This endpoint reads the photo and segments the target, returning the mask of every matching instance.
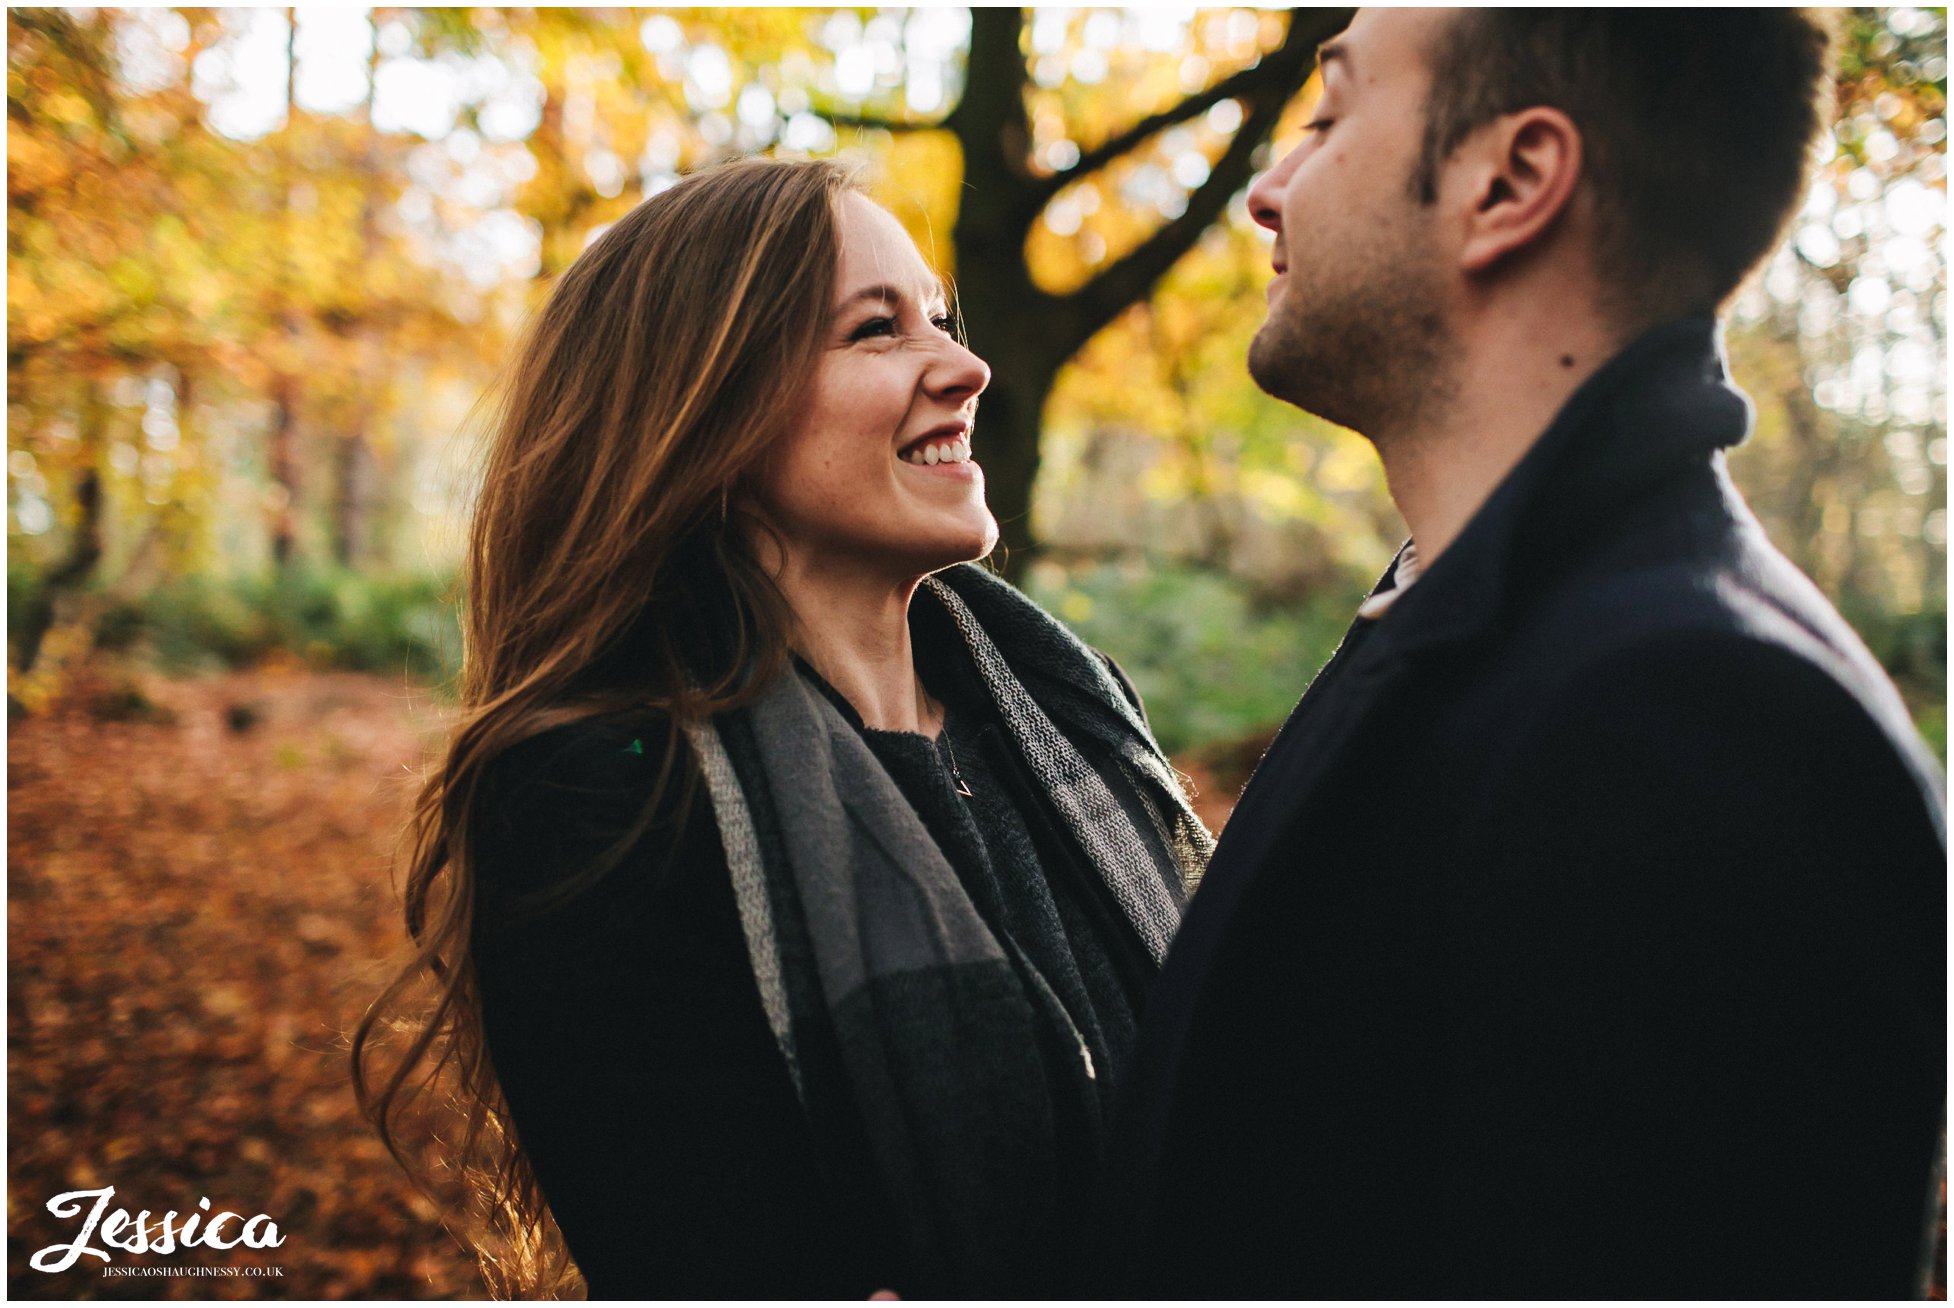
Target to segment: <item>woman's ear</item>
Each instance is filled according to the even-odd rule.
[[[1541,240],[1568,208],[1582,173],[1583,143],[1580,131],[1566,113],[1552,107],[1536,106],[1498,117],[1461,151],[1469,155],[1470,202],[1464,213],[1465,232],[1460,251],[1461,270],[1469,275],[1484,272],[1503,259]]]

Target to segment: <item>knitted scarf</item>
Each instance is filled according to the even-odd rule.
[[[893,1201],[919,1282],[907,1295],[1000,1297],[1036,1291],[1020,1279],[1024,1258],[1052,1221],[1054,1100],[1062,1094],[1090,1097],[1091,1055],[1069,1015],[1021,952],[987,925],[917,813],[843,714],[801,676],[790,672],[746,708],[687,728],[716,817],[764,1010],[803,1105],[818,1130],[825,1105],[851,1100],[868,1134],[874,1170]],[[1009,736],[1156,963],[1163,957],[1212,842],[1187,805],[1173,769],[1099,657],[1012,586],[972,564],[927,579],[928,594],[949,612]],[[1052,1084],[1051,1061],[1039,1053],[1056,1039],[1078,1053],[1065,1084]],[[835,1060],[802,1058],[815,1044],[839,1052]],[[845,1085],[809,1083],[836,1074]]]

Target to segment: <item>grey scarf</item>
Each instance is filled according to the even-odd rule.
[[[1051,1220],[1053,1104],[1097,1074],[1085,1041],[1055,995],[1012,943],[991,931],[915,810],[842,713],[799,675],[789,673],[746,709],[689,728],[724,845],[746,941],[767,1018],[809,1117],[840,1095],[852,1100],[868,1133],[875,1171],[894,1202],[921,1285],[905,1293],[999,1296],[1037,1292],[1017,1278]],[[964,564],[924,583],[951,616],[1011,739],[1156,963],[1163,957],[1212,845],[1156,743],[1099,658],[1022,594],[981,568]],[[845,1086],[811,1086],[828,1062],[802,1059],[803,1047],[829,1033]],[[1069,1085],[1054,1085],[1040,1036],[1078,1050]]]

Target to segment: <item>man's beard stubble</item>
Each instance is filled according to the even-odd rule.
[[[1433,303],[1433,279],[1422,280],[1404,262],[1389,259],[1377,277],[1354,276],[1303,284],[1300,263],[1291,263],[1288,285],[1249,346],[1248,367],[1253,380],[1268,394],[1368,437],[1375,445],[1410,431],[1451,388],[1447,365],[1451,350],[1446,322]]]

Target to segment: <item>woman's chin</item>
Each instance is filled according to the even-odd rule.
[[[1000,529],[994,517],[985,509],[981,524],[977,524],[967,544],[967,549],[956,562],[975,562],[986,558],[996,549],[1000,539]]]
[[[971,561],[979,561],[989,557],[998,547],[1001,537],[1001,532],[995,520],[987,517],[987,529],[982,535],[980,548]]]
[[[946,535],[940,542],[932,541],[926,552],[932,562],[927,571],[934,572],[964,563],[979,561],[989,556],[998,544],[1000,533],[994,518],[986,510],[981,523],[973,522],[965,529]]]

